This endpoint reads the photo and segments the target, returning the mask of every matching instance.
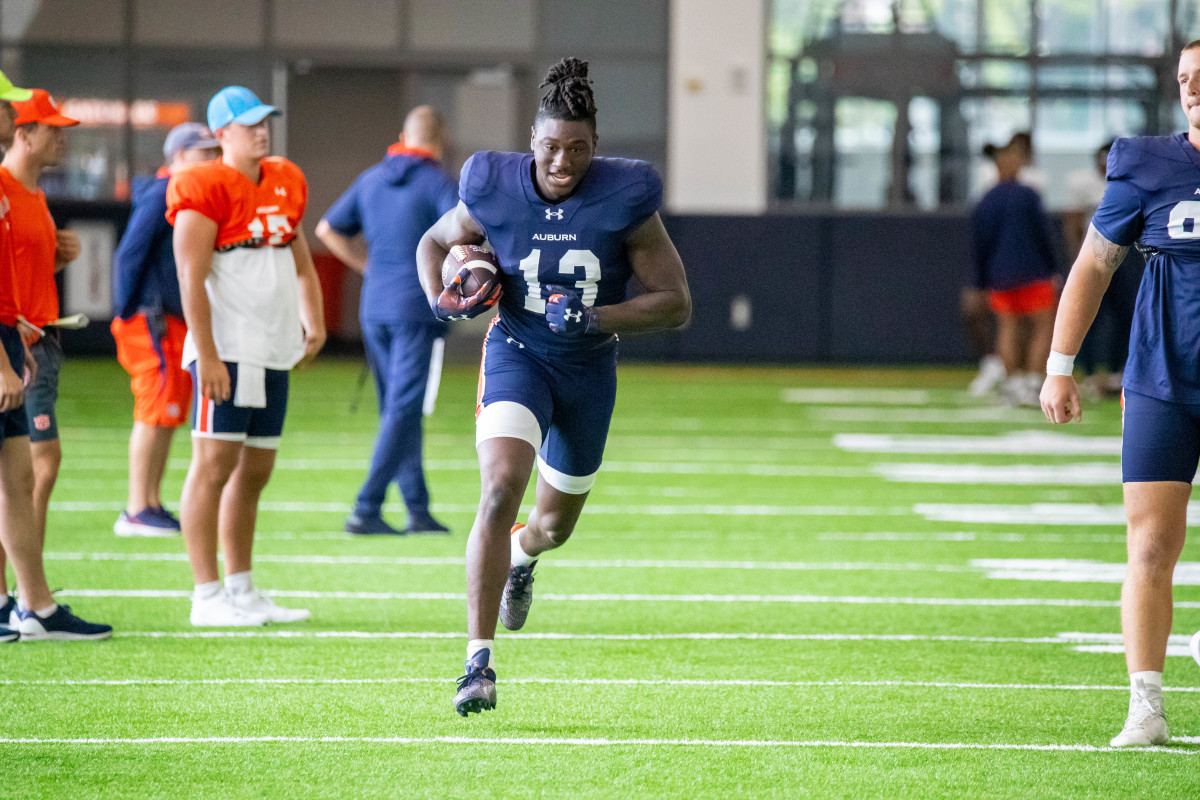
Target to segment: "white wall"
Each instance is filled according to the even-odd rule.
[[[765,118],[765,92],[767,0],[672,0],[670,10],[670,66],[667,206],[671,211],[687,213],[759,213],[766,209],[768,187]]]

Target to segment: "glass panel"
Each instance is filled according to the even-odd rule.
[[[109,0],[4,0],[0,5],[0,34],[5,42],[28,42],[94,44],[115,44],[123,41],[124,21],[123,5]]]
[[[541,35],[544,40],[542,47],[549,52],[557,52],[572,48],[583,48],[660,53],[665,52],[667,43],[667,4],[662,0],[608,0],[599,4],[592,0],[557,0],[541,3]]]
[[[987,0],[984,4],[985,10],[983,51],[1024,54],[1029,52],[1031,13],[1029,0]]]
[[[533,38],[536,27],[533,0],[505,0],[501,3],[491,0],[457,0],[453,4],[441,0],[410,0],[409,13],[412,46],[418,50],[441,49],[457,52],[480,50],[487,52],[503,52],[510,51],[527,52],[533,49]]]
[[[895,106],[888,102],[856,98],[848,98],[837,101],[835,134],[836,162],[834,203],[838,208],[879,208],[885,206],[886,192],[891,175],[890,157],[896,114]]]
[[[273,12],[274,32],[277,43],[287,45],[308,45],[325,48],[347,47],[354,48],[387,49],[397,47],[399,43],[399,7],[396,0],[355,0],[352,13],[348,13],[345,0],[274,0]]]
[[[200,4],[193,0],[136,0],[134,37],[137,43],[163,45],[184,45],[204,48],[261,47],[264,40],[264,12],[261,0],[206,0]]]

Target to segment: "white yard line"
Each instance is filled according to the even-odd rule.
[[[901,453],[1054,455],[1121,455],[1121,440],[1119,436],[1083,436],[1038,430],[1026,430],[991,436],[978,436],[840,433],[833,436],[834,447],[851,452]]]
[[[506,675],[503,680],[504,685],[625,686],[642,687],[823,688],[931,688],[942,689],[1020,691],[1068,691],[1129,692],[1129,685],[989,683],[934,681],[903,681],[895,680],[873,681],[836,680],[820,681],[657,679],[607,679],[513,678]],[[442,677],[337,678],[230,678],[188,679],[164,678],[1,680],[0,685],[17,686],[84,687],[235,686],[303,686],[442,685],[452,683],[452,678]],[[1179,687],[1163,686],[1165,693],[1200,693],[1200,687]]]
[[[865,407],[834,407],[813,409],[810,414],[814,419],[839,423],[934,424],[963,424],[986,423],[1031,424],[1043,421],[1042,413],[1030,410],[1017,409],[1004,405],[994,406],[947,408]]]
[[[983,570],[989,579],[1053,582],[1122,584],[1125,578],[1126,563],[1107,562],[1079,559],[975,559],[970,562],[971,566]],[[1200,586],[1200,562],[1179,561],[1173,575],[1173,584],[1177,586]]]
[[[568,568],[645,568],[652,569],[772,571],[873,571],[964,573],[978,572],[985,569],[961,565],[914,563],[757,561],[597,559],[554,559],[553,566]],[[460,566],[465,563],[462,557],[345,556],[256,554],[255,561],[261,563],[337,565],[435,566]],[[187,562],[187,553],[46,552],[43,557],[48,560],[137,562],[141,561],[164,562]]]
[[[918,389],[853,388],[787,388],[782,391],[782,399],[784,403],[821,405],[868,405],[891,406],[921,406],[930,404],[932,396],[930,391]]]
[[[983,750],[1144,754],[1148,753],[1187,756],[1200,755],[1200,750],[1174,747],[1118,748],[1085,744],[1028,744],[1008,743],[827,741],[732,739],[683,739],[645,738],[641,739],[542,737],[469,737],[447,736],[433,737],[305,736],[209,737],[164,736],[160,737],[124,738],[79,737],[75,738],[35,737],[31,738],[0,738],[0,745],[31,745],[62,744],[91,745],[238,744],[393,744],[407,745],[452,744],[481,745],[486,747],[519,745],[532,746],[559,745],[574,747],[661,747],[837,749]],[[1176,737],[1175,741],[1192,742],[1200,737]]]
[[[927,606],[1109,608],[1119,608],[1118,600],[1099,600],[1032,598],[887,597],[877,596],[776,595],[742,594],[593,594],[537,593],[540,602],[631,602],[705,604],[821,604]],[[466,601],[467,595],[461,592],[380,592],[354,591],[266,590],[266,595],[279,598],[383,600],[390,601]],[[56,593],[64,597],[186,599],[191,597],[190,590],[124,589],[62,589]],[[1200,608],[1200,602],[1176,601],[1175,608]]]
[[[1121,468],[1118,462],[1089,462],[1066,465],[1039,465],[1027,464],[1005,465],[925,463],[884,463],[871,465],[871,471],[891,482],[948,484],[1058,485],[1093,485],[1116,486],[1122,482]]]
[[[1000,533],[965,531],[953,532],[904,532],[878,531],[874,532],[823,532],[816,535],[817,539],[823,541],[863,541],[947,542],[1056,543],[1081,544],[1085,543],[1108,544],[1125,543],[1127,537],[1123,534],[1055,533]]]
[[[977,504],[950,504],[920,503],[913,507],[913,512],[932,521],[985,524],[1036,525],[1040,526],[1057,525],[1079,526],[1085,525],[1125,526],[1126,522],[1124,506],[1119,504],[1055,503],[1037,503],[1026,505]],[[1188,522],[1193,525],[1200,521],[1200,504],[1188,503]]]
[[[611,504],[597,503],[587,505],[588,515],[595,515],[706,516],[862,516],[906,515],[913,513],[908,507],[884,507],[750,504],[740,505],[694,504]],[[350,502],[261,501],[258,506],[260,510],[305,513],[313,512],[347,514]],[[51,501],[50,510],[63,512],[106,511],[118,512],[124,509],[123,500],[107,501]],[[477,509],[476,504],[435,503],[432,510],[450,513],[474,513]]]

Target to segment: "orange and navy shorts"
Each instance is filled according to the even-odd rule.
[[[1048,279],[1007,290],[993,290],[989,292],[989,303],[992,310],[999,314],[1024,315],[1054,308],[1056,300],[1056,293],[1054,283]]]
[[[117,345],[118,360],[131,376],[131,387],[135,400],[134,421],[150,426],[177,427],[186,420],[191,397],[192,382],[191,375],[181,365],[186,326],[182,320],[171,316],[165,316],[165,332],[157,342],[150,332],[148,320],[144,314],[137,314],[126,320],[117,318],[112,321],[111,330]]]

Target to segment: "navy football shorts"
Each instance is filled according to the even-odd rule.
[[[24,370],[24,349],[19,331],[13,326],[0,325],[0,342],[3,346],[4,352],[17,376],[23,378]],[[8,439],[20,437],[29,435],[28,419],[25,406],[21,406],[0,414],[0,443]]]
[[[25,389],[25,406],[31,443],[59,440],[56,411],[60,373],[64,358],[62,349],[55,333],[51,332],[30,345],[30,351],[37,365],[35,378]]]
[[[485,341],[481,366],[476,436],[477,444],[489,438],[506,437],[525,439],[538,451],[538,473],[559,491],[580,495],[590,490],[600,467],[616,396],[616,347],[605,348],[597,358],[581,363],[557,361],[535,354],[493,325]]]
[[[197,361],[188,366],[193,381],[192,436],[242,442],[247,446],[263,449],[277,449],[283,428],[288,399],[288,370],[262,369],[263,392],[247,392],[248,387],[242,386],[243,395],[259,393],[266,404],[260,408],[234,404],[239,398],[239,364],[232,362],[224,362],[230,377],[230,399],[220,404],[201,396]]]
[[[1177,481],[1191,483],[1195,476],[1200,455],[1200,405],[1181,404],[1158,399],[1125,389],[1123,395],[1122,472],[1123,482]]]

